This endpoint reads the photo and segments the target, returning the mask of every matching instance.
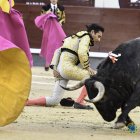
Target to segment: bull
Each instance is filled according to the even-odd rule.
[[[97,70],[97,74],[93,76],[92,77],[82,81],[76,85],[72,87],[63,87],[64,89],[69,90],[74,90],[79,88],[85,85],[86,87],[89,99],[88,102],[93,102],[96,107],[98,111],[104,120],[109,122],[114,120],[116,117],[116,113],[118,109],[121,109],[121,113],[117,119],[115,123],[115,128],[121,128],[131,123],[134,124],[134,123],[128,114],[129,114],[131,110],[138,106],[140,106],[140,38],[137,38],[123,43],[118,46],[113,52],[112,50],[112,55],[109,56],[98,65]],[[113,59],[110,58],[115,58]]]

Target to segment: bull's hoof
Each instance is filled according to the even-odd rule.
[[[113,128],[115,129],[119,129],[124,127],[125,125],[126,127],[125,123],[121,122],[116,122]]]
[[[128,127],[128,131],[131,133],[135,133],[137,131],[137,127],[134,123],[130,123],[126,126]]]

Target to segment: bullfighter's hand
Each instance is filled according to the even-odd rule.
[[[88,69],[87,69],[90,75],[94,75],[98,72],[89,67]]]
[[[56,78],[61,78],[61,76],[59,72],[55,70],[53,70],[53,76]]]

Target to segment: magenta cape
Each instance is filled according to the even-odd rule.
[[[28,38],[27,37],[26,32],[22,18],[20,13],[16,10],[12,8],[9,14],[5,13],[0,10],[0,35],[6,39],[10,41],[23,50],[26,54],[26,56],[27,56],[31,66],[33,65],[33,61],[29,46]]]
[[[46,64],[50,64],[54,53],[57,48],[61,47],[62,43],[62,42],[66,36],[60,24],[57,20],[56,16],[54,14],[50,13],[48,14],[44,14],[40,16],[39,16],[35,19],[35,23],[38,28],[42,30],[43,30],[43,34],[41,48],[40,56],[41,56],[46,59]]]
[[[17,47],[17,46],[8,40],[7,40],[1,36],[0,37],[0,126],[4,126],[14,121],[20,114],[22,112],[29,95],[31,86],[31,69],[30,64],[28,60],[26,55],[22,49]]]

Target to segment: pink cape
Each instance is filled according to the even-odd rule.
[[[16,45],[2,37],[1,35],[0,37],[0,51],[2,51],[14,48],[18,48]]]
[[[33,65],[33,61],[29,46],[28,38],[27,37],[26,32],[22,18],[20,13],[16,10],[12,8],[9,14],[7,13],[5,13],[0,10],[0,36],[1,36],[10,41],[17,46],[23,50],[26,53],[26,57],[27,56],[31,66]]]
[[[9,124],[13,122],[20,114],[22,112],[26,102],[29,96],[31,85],[31,69],[30,64],[26,55],[23,50],[8,40],[1,36],[0,37],[0,74],[0,92],[1,90],[0,97],[0,126],[4,126]]]
[[[52,58],[54,53],[57,48],[61,47],[62,43],[62,42],[66,36],[60,24],[57,20],[56,16],[54,14],[50,13],[48,14],[44,14],[40,16],[39,16],[35,19],[35,23],[38,28],[42,30],[43,30],[43,34],[41,48],[40,56],[44,58],[45,58],[47,66],[48,65],[50,65]]]

